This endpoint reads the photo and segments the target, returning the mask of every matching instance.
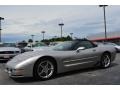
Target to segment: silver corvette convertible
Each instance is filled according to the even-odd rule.
[[[16,56],[6,64],[6,72],[8,72],[9,76],[13,78],[24,77],[33,77],[44,80],[52,77],[56,74],[65,72],[75,70],[81,69],[85,68],[99,65],[100,67],[105,68],[109,67],[111,63],[115,58],[116,54],[116,51],[114,47],[113,46],[101,45],[103,46],[98,46],[94,44],[90,41],[85,39],[78,39],[80,40],[67,41],[57,45],[50,50],[38,51],[33,51],[24,53]]]

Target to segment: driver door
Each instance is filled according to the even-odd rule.
[[[69,58],[66,58],[68,59],[64,61],[64,66],[67,67],[71,67],[69,68],[73,69],[77,68],[75,69],[87,67],[94,65],[98,60],[97,46],[96,48],[95,45],[94,45],[89,41],[81,41],[75,46],[75,50],[73,51],[68,52],[72,54],[71,55]],[[80,47],[85,47],[85,49],[83,50],[76,51],[78,47],[79,48]]]

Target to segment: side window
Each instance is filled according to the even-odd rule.
[[[92,43],[89,41],[81,41],[75,46],[75,50],[76,49],[80,47],[85,47],[86,49],[93,48],[94,47]]]

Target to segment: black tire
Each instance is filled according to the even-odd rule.
[[[109,53],[104,53],[101,58],[101,60],[100,64],[101,68],[108,68],[111,64],[111,57]]]
[[[51,59],[44,58],[40,60],[35,64],[33,71],[33,74],[35,79],[46,80],[52,78],[56,73],[56,68],[54,62],[53,63]],[[47,65],[48,62],[48,67]],[[45,75],[46,73],[46,77]],[[45,66],[45,64],[46,64],[46,65]],[[42,76],[42,74],[43,74],[43,75]],[[48,74],[48,75],[47,76],[47,74]]]

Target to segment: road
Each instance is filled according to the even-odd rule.
[[[119,85],[120,83],[120,54],[117,54],[116,59],[112,64],[111,67],[110,67],[106,69],[101,69],[97,67],[75,71],[64,73],[56,75],[56,77],[52,79],[45,81],[36,80],[32,78],[25,78],[15,79],[15,80],[8,77],[8,74],[4,72],[5,66],[5,62],[0,62],[0,84],[3,85],[42,85],[40,84],[45,85],[107,85],[105,84],[110,85]]]

